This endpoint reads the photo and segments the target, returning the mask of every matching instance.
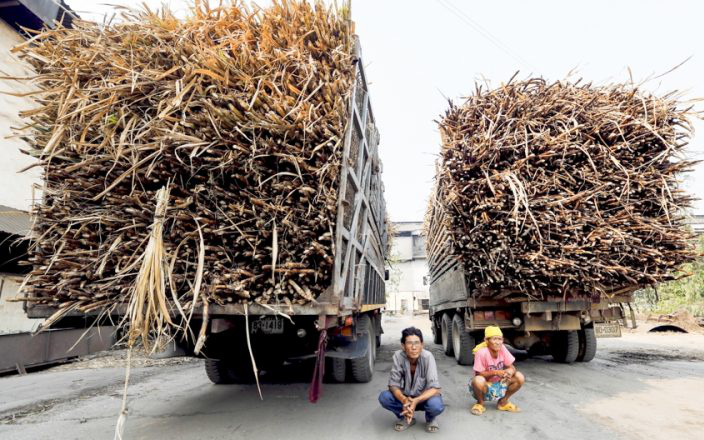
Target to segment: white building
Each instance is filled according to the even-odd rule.
[[[425,246],[425,238],[422,234],[422,222],[394,222],[395,231],[389,261],[390,280],[386,283],[387,301],[386,308],[389,313],[408,314],[427,311],[428,307],[429,289],[424,280],[428,273],[427,260]]]
[[[704,214],[693,214],[688,218],[688,222],[692,228],[695,234],[700,235],[704,234]]]
[[[9,51],[26,40],[20,28],[39,29],[46,23],[52,25],[57,20],[66,17],[62,9],[67,6],[61,1],[47,0],[17,0],[13,1],[0,1],[0,93],[0,188],[0,334],[34,330],[40,320],[26,318],[22,303],[6,301],[18,296],[20,286],[28,267],[16,264],[26,256],[29,240],[21,240],[28,235],[30,227],[29,211],[34,199],[41,196],[39,189],[41,178],[39,166],[22,173],[18,172],[33,164],[34,159],[20,152],[28,146],[13,133],[13,128],[18,128],[27,123],[19,117],[19,111],[32,109],[35,105],[29,93],[34,91],[29,82],[6,78],[20,78],[34,75],[29,65],[20,61]],[[65,18],[62,23],[69,27],[71,18]]]

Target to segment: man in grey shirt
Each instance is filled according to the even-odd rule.
[[[403,431],[415,424],[414,411],[425,411],[426,431],[433,433],[439,429],[436,418],[444,409],[435,360],[433,354],[423,348],[423,336],[421,331],[413,326],[402,330],[401,344],[402,349],[395,352],[393,356],[393,363],[388,384],[389,390],[382,392],[379,397],[379,401],[382,407],[394,413],[397,418],[394,428],[397,431]]]

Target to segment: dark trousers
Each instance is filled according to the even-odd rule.
[[[444,411],[444,404],[441,395],[437,395],[423,402],[419,403],[416,407],[416,411],[425,411],[425,418],[426,422],[431,422],[440,414]],[[403,410],[403,405],[390,391],[386,390],[379,395],[379,401],[382,407],[394,413],[397,418],[402,418],[401,413]]]

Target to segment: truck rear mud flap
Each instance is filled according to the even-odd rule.
[[[325,354],[326,358],[357,359],[366,356],[367,352],[371,347],[370,346],[369,339],[364,337],[360,337],[355,340],[351,340],[346,338],[333,338],[329,341],[327,350]]]

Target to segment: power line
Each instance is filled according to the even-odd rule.
[[[535,66],[516,52],[510,49],[509,47],[470,17],[463,11],[453,4],[448,0],[436,0],[438,3],[478,33],[493,45],[518,62],[534,70],[537,70]]]
[[[522,63],[534,68],[531,63],[522,57],[516,52],[512,50],[497,37],[483,27],[469,16],[462,10],[448,0],[437,0],[440,4],[468,25],[474,30],[498,48],[511,57]]]

